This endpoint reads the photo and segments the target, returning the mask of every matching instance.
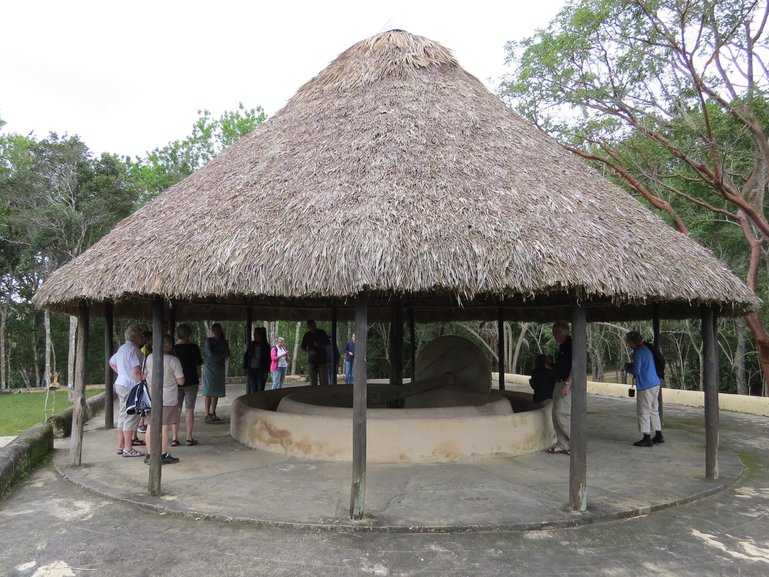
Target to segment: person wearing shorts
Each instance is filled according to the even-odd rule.
[[[138,428],[140,416],[135,414],[131,415],[126,413],[126,402],[133,387],[142,380],[142,363],[143,357],[139,348],[144,342],[142,331],[137,325],[129,324],[124,332],[125,342],[109,360],[110,367],[117,375],[114,385],[115,392],[119,400],[118,420],[117,424],[118,442],[117,454],[124,457],[136,457],[144,455],[132,446],[134,436]]]
[[[161,464],[174,464],[179,462],[178,458],[172,456],[168,450],[169,434],[169,425],[178,424],[179,416],[178,387],[185,384],[182,366],[178,358],[170,354],[173,348],[173,338],[169,335],[165,335],[163,341],[163,380],[162,389],[163,405],[161,445],[162,456]],[[145,367],[147,383],[152,387],[152,369],[155,355],[154,351],[147,358]],[[151,449],[151,417],[148,421],[147,434],[145,440],[147,448],[147,454],[144,461],[149,464]]]
[[[184,374],[184,385],[178,387],[178,405],[184,412],[184,420],[186,427],[186,446],[198,445],[198,441],[193,438],[194,412],[199,391],[199,368],[203,363],[201,351],[198,345],[190,341],[193,329],[187,324],[180,324],[176,331],[178,342],[174,345],[172,354],[178,358],[181,363]],[[173,435],[172,446],[177,446],[179,442],[179,424],[172,425]]]

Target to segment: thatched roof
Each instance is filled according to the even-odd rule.
[[[243,318],[243,305],[257,307],[256,318],[322,318],[326,306],[352,307],[357,291],[371,290],[374,309],[386,307],[391,295],[400,295],[417,310],[417,318],[493,318],[499,306],[509,309],[509,318],[547,319],[568,316],[569,304],[576,294],[588,307],[588,318],[648,318],[651,303],[660,303],[662,316],[697,316],[700,304],[720,305],[722,315],[740,315],[756,306],[753,294],[710,252],[665,224],[660,218],[516,114],[462,68],[448,50],[436,42],[395,29],[356,43],[307,84],[272,118],[202,168],[129,217],[87,251],[52,274],[37,293],[35,303],[55,310],[73,312],[82,300],[91,304],[114,303],[116,315],[147,314],[149,299],[158,295],[175,300],[179,317]]]

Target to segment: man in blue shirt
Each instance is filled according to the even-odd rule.
[[[632,350],[633,362],[626,364],[626,371],[634,375],[637,392],[637,410],[639,429],[643,435],[642,439],[634,443],[634,446],[645,447],[651,447],[655,444],[664,442],[661,430],[661,423],[659,415],[659,399],[660,381],[655,366],[652,351],[644,344],[639,332],[631,331],[626,334],[626,343]],[[655,432],[655,437],[651,438],[652,427]]]
[[[345,354],[345,380],[346,384],[353,384],[353,374],[355,350],[355,334],[352,334],[350,339],[346,345],[344,352]]]

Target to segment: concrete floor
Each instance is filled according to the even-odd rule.
[[[52,463],[76,483],[64,479],[51,467],[41,467],[0,504],[0,568],[6,575],[40,577],[76,575],[132,576],[261,575],[603,575],[610,576],[769,575],[769,425],[766,418],[721,412],[721,481],[705,483],[701,410],[666,406],[666,445],[649,449],[635,448],[634,407],[628,399],[589,398],[588,513],[577,515],[567,512],[563,481],[569,458],[545,453],[446,468],[442,465],[369,469],[367,500],[368,522],[357,527],[346,519],[351,471],[255,453],[228,442],[226,426],[198,424],[201,446],[174,450],[183,462],[163,468],[164,495],[154,502],[146,494],[147,468],[140,459],[122,459],[106,453],[115,432],[95,430],[86,433],[84,463],[77,476],[66,464],[66,443],[59,442]]]

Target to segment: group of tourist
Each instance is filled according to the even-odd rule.
[[[246,372],[247,380],[247,394],[264,391],[267,383],[268,374],[272,373],[272,389],[279,389],[283,387],[288,366],[289,354],[285,346],[285,341],[283,337],[277,337],[274,345],[269,346],[266,329],[260,326],[254,329],[252,341],[248,345],[244,358],[243,367]]]
[[[166,464],[178,463],[179,459],[170,454],[169,447],[179,447],[179,425],[183,411],[186,433],[185,446],[194,446],[199,443],[193,436],[195,408],[200,386],[199,367],[203,366],[203,392],[205,407],[205,423],[216,424],[224,422],[216,413],[219,399],[226,395],[225,378],[225,364],[230,355],[229,344],[219,323],[211,325],[211,335],[204,340],[205,360],[198,345],[190,341],[192,329],[188,324],[180,324],[176,330],[176,343],[170,335],[164,336],[163,364],[163,382],[161,463]],[[126,409],[132,389],[144,380],[151,391],[153,362],[152,334],[146,326],[131,324],[124,330],[125,342],[110,359],[109,364],[117,376],[114,384],[119,403],[117,423],[118,441],[117,454],[123,457],[143,457],[148,464],[151,450],[149,416],[128,413]],[[249,394],[265,390],[269,372],[272,376],[272,389],[283,388],[290,358],[283,337],[278,337],[273,346],[269,345],[266,330],[257,326],[245,353],[243,364],[247,379],[247,390]],[[300,347],[308,354],[310,380],[312,385],[327,384],[332,380],[334,364],[327,361],[338,358],[338,353],[325,332],[311,319]],[[345,376],[347,384],[351,384],[355,352],[355,334],[345,346]],[[140,439],[137,433],[145,433],[145,440]],[[136,447],[146,447],[146,454]]]
[[[169,452],[168,446],[176,447],[180,445],[179,434],[180,417],[183,410],[186,435],[185,445],[191,447],[199,443],[193,436],[195,408],[200,386],[199,367],[203,365],[206,423],[222,423],[216,412],[218,398],[225,396],[225,362],[230,354],[228,342],[224,337],[221,325],[217,323],[211,326],[211,335],[203,342],[206,353],[205,362],[198,345],[190,341],[192,329],[188,324],[181,324],[176,328],[177,343],[169,334],[163,337],[162,429],[161,464],[174,464],[180,461]],[[151,429],[149,415],[129,414],[127,408],[132,389],[144,380],[151,390],[153,373],[152,333],[142,326],[131,324],[124,330],[125,342],[110,359],[109,364],[116,374],[115,391],[119,401],[117,424],[118,440],[117,454],[123,457],[144,457],[144,462],[149,463],[151,447],[150,443]],[[138,432],[146,433],[144,441],[137,436]],[[146,447],[146,454],[135,447]]]
[[[552,398],[552,419],[557,442],[546,450],[550,454],[570,454],[570,427],[572,371],[572,340],[568,323],[560,321],[553,324],[552,335],[558,346],[557,355],[554,364],[550,363],[545,355],[538,355],[530,380],[530,385],[534,391],[533,402],[539,403]],[[639,447],[651,447],[664,442],[659,414],[659,396],[661,380],[650,345],[644,342],[637,331],[629,331],[624,340],[632,352],[633,361],[625,365],[625,370],[634,376],[635,382],[638,426],[643,438],[632,444]]]

